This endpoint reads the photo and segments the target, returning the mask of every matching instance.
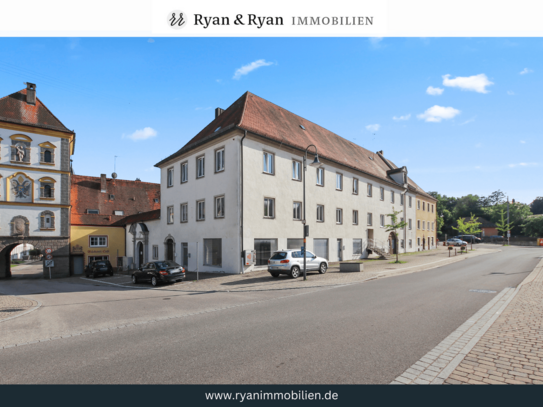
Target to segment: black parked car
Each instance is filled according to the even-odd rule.
[[[146,281],[150,282],[153,286],[157,286],[160,283],[169,283],[181,281],[185,278],[185,269],[173,261],[167,260],[169,261],[156,261],[147,263],[142,266],[132,274],[132,282],[135,284]]]
[[[99,275],[106,275],[113,276],[113,268],[111,264],[108,260],[101,260],[97,261],[90,262],[86,268],[85,273],[87,278],[91,277],[94,278]]]

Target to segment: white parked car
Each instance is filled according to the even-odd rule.
[[[303,271],[304,256],[302,250],[281,250],[273,253],[272,257],[268,261],[268,272],[275,278],[282,274],[286,274],[293,278],[298,278]],[[326,273],[328,266],[328,260],[324,258],[316,256],[311,252],[307,250],[306,259],[306,271],[317,271],[321,274]]]
[[[456,238],[452,238],[447,240],[447,245],[459,246],[463,245],[467,245],[467,242],[464,241],[460,239]]]

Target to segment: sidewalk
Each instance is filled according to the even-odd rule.
[[[532,273],[518,286],[516,295],[498,318],[446,380],[444,384],[543,384],[543,258]]]

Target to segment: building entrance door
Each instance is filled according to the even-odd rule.
[[[138,242],[137,248],[138,256],[138,267],[143,265],[144,261],[144,255],[143,244],[142,242]]]
[[[173,261],[174,259],[174,243],[172,239],[168,239],[166,243],[166,260],[170,260]]]
[[[182,261],[182,265],[186,270],[188,267],[188,243],[182,243],[182,256],[183,256]]]
[[[74,275],[80,275],[84,273],[84,256],[74,256],[73,259],[74,271]]]
[[[338,261],[342,261],[342,239],[338,239],[337,243],[338,255]]]

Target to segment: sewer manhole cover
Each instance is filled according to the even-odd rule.
[[[468,291],[472,292],[485,293],[496,293],[497,291],[481,289],[471,289]]]

